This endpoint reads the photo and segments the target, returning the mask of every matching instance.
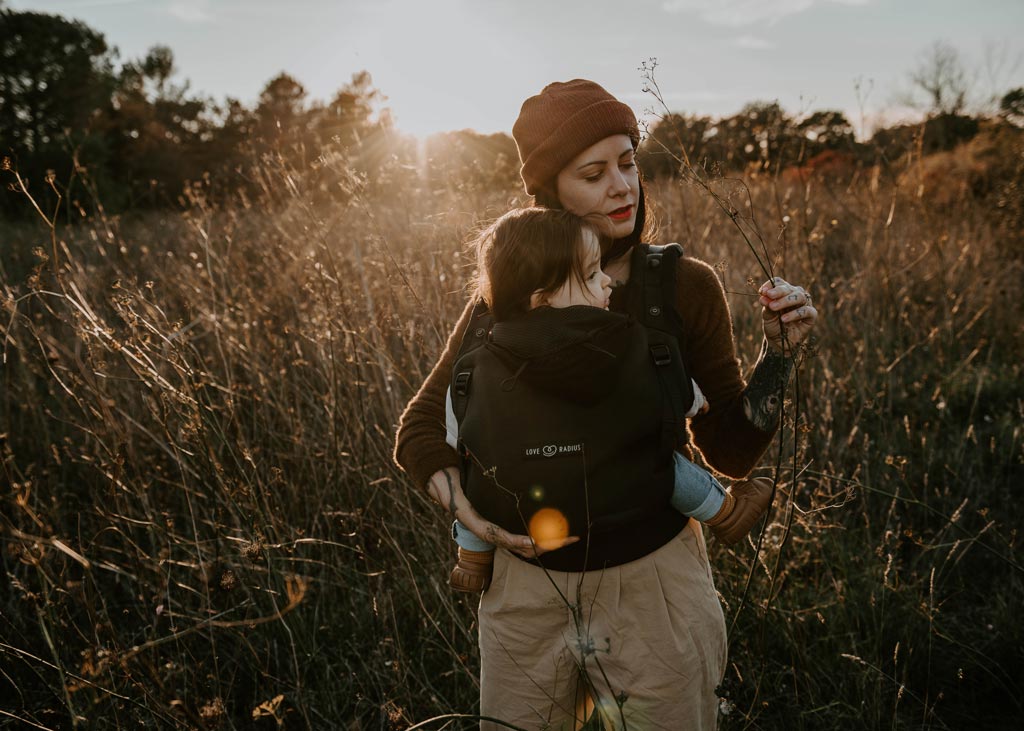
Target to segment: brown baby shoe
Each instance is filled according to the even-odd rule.
[[[464,592],[477,593],[486,590],[490,583],[492,575],[494,551],[473,551],[458,547],[458,560],[450,575],[448,583],[455,590]]]
[[[772,481],[766,478],[755,478],[735,483],[727,489],[724,502],[717,514],[706,522],[715,537],[728,545],[732,545],[741,541],[764,514],[770,504],[772,496]]]

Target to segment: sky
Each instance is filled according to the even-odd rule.
[[[656,57],[655,77],[670,111],[717,116],[733,114],[749,101],[777,101],[793,115],[826,108],[843,110],[861,136],[910,113],[898,100],[910,86],[908,76],[935,41],[953,44],[974,76],[973,91],[979,100],[1024,84],[1024,0],[473,0],[7,0],[9,9],[55,13],[84,21],[119,49],[121,61],[142,57],[153,44],[169,45],[175,56],[178,83],[188,80],[192,92],[222,100],[229,96],[253,105],[266,82],[284,70],[302,83],[312,98],[326,101],[358,71],[368,70],[400,130],[417,135],[468,128],[486,133],[510,131],[523,100],[550,82],[589,77],[631,105],[644,122],[665,109],[645,92],[640,65]]]

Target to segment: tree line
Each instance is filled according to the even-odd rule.
[[[187,83],[178,83],[172,49],[156,45],[142,58],[116,64],[117,53],[99,32],[80,22],[57,15],[0,8],[0,151],[8,185],[0,195],[0,212],[9,217],[28,214],[20,187],[23,183],[41,204],[55,205],[59,197],[69,214],[84,214],[101,206],[108,211],[181,206],[199,189],[207,197],[224,198],[261,192],[274,196],[276,184],[266,179],[266,170],[279,170],[313,202],[372,188],[516,185],[518,174],[516,146],[507,134],[482,135],[468,130],[434,135],[421,145],[396,130],[368,71],[357,72],[326,102],[310,99],[301,83],[284,72],[267,82],[253,107],[230,97],[220,102],[191,92]],[[894,160],[914,147],[928,151],[947,149],[977,133],[980,119],[965,114],[955,77],[921,74],[918,83],[935,101],[924,124],[879,129],[869,142],[857,142],[850,121],[838,110],[820,110],[795,118],[774,102],[754,102],[726,118],[670,113],[653,122],[637,156],[646,177],[679,175],[681,158],[696,166],[726,170],[814,165],[816,161],[874,162],[879,156]],[[1000,115],[1008,124],[1024,122],[1024,88],[1009,91],[1001,100]]]

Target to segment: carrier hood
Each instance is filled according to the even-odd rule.
[[[588,306],[557,308],[544,306],[536,308],[521,316],[494,324],[488,346],[513,373],[508,385],[509,391],[520,381],[550,392],[554,395],[584,404],[597,402],[615,389],[622,367],[623,356],[634,338],[643,337],[643,328],[630,316]]]

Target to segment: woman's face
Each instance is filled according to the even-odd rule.
[[[619,134],[607,137],[591,146],[579,154],[560,171],[556,179],[556,190],[558,198],[564,208],[580,216],[599,214],[607,228],[604,233],[614,239],[624,238],[632,233],[635,226],[637,205],[639,201],[639,182],[632,143],[628,134]]]

